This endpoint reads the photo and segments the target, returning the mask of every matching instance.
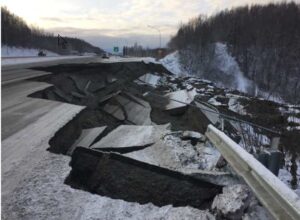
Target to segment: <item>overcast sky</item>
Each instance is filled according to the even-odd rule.
[[[149,24],[160,29],[163,37],[163,46],[169,40],[170,36],[175,34],[180,24],[186,22],[190,19],[200,14],[207,15],[213,14],[223,9],[248,4],[253,4],[257,3],[262,4],[269,2],[279,2],[282,0],[183,0],[2,0],[1,6],[6,6],[10,11],[23,18],[27,23],[38,26],[57,34],[82,38],[97,46],[101,47],[108,50],[115,46],[131,45],[136,42],[144,46],[155,47],[159,44],[158,32],[148,27]],[[300,3],[300,0],[295,1]]]

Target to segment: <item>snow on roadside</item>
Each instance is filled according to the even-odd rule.
[[[39,51],[42,50],[46,55],[47,56],[59,56],[59,55],[53,52],[46,50],[39,49],[33,48],[12,47],[6,45],[3,45],[1,48],[1,57],[27,57],[38,56]]]
[[[292,176],[290,172],[285,168],[279,170],[278,178],[283,182],[290,188],[292,189],[291,183],[290,183],[292,179]],[[299,184],[298,184],[296,189],[293,189],[295,193],[299,196],[300,196],[300,188]],[[299,175],[299,168],[297,171],[297,175]],[[298,164],[299,166],[299,163]]]
[[[72,168],[69,166],[70,158],[65,156],[45,152],[45,157],[36,166],[31,172],[26,174],[23,179],[9,197],[4,197],[2,207],[2,215],[3,219],[84,219],[101,219],[106,220],[123,219],[127,220],[132,219],[158,219],[179,220],[183,216],[189,216],[190,219],[215,219],[213,215],[207,210],[201,210],[190,207],[175,207],[168,205],[160,207],[156,206],[151,203],[144,204],[140,204],[136,202],[128,202],[123,200],[111,198],[94,194],[81,190],[72,188],[64,183],[65,179]]]
[[[160,61],[163,66],[168,70],[176,75],[180,76],[181,75],[186,75],[183,72],[179,62],[179,55],[178,51],[176,51],[170,54],[169,54],[162,59]]]
[[[145,64],[154,63],[159,63],[154,59],[156,58],[150,57],[128,57],[114,56],[110,56],[109,59],[103,59],[102,58],[101,63],[109,63],[126,62],[144,62]]]

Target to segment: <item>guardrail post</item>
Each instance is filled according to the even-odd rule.
[[[224,118],[220,117],[221,125],[221,130],[224,131]]]
[[[278,150],[280,141],[280,137],[272,137],[271,142],[271,148],[274,150]]]

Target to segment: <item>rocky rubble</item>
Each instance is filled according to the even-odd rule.
[[[216,219],[253,219],[272,219],[271,215],[265,210],[262,207],[255,198],[250,190],[246,185],[238,184],[223,187],[223,192],[215,197],[212,205],[212,209],[216,214]]]

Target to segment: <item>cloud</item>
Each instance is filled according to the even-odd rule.
[[[59,18],[55,17],[41,17],[42,20],[44,20],[56,22],[62,22],[63,20]]]
[[[65,28],[53,28],[48,30],[55,34],[59,34],[63,36],[75,37],[83,39],[92,44],[108,51],[112,50],[113,46],[118,46],[121,48],[124,46],[131,46],[137,43],[145,47],[154,48],[159,46],[159,38],[158,34],[146,34],[140,33],[142,34],[131,32],[133,33],[126,33],[117,35],[119,36],[114,36],[106,35],[105,32],[114,30],[98,29],[87,29],[69,28],[63,27]],[[171,36],[167,35],[162,35],[162,46],[165,46],[168,42]]]
[[[247,4],[262,3],[271,2],[268,0],[125,0],[87,0],[45,0],[41,1],[31,0],[22,1],[18,0],[2,0],[2,5],[7,5],[10,10],[23,18],[31,24],[35,24],[44,29],[59,33],[63,35],[70,35],[80,37],[85,37],[89,36],[96,39],[99,36],[105,36],[114,39],[115,37],[126,38],[129,36],[157,36],[157,31],[149,28],[148,25],[154,26],[160,29],[163,37],[167,39],[176,33],[180,24],[187,22],[191,19],[201,14],[210,15],[226,8],[230,8]],[[148,42],[148,38],[140,38],[145,40],[146,45]],[[278,3],[281,0],[273,0]]]

